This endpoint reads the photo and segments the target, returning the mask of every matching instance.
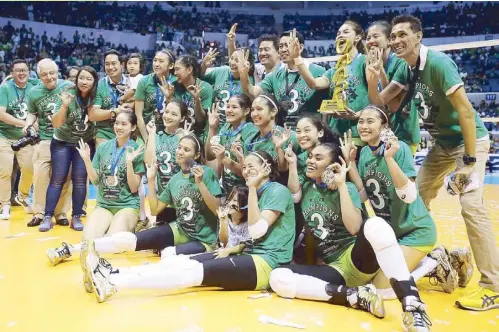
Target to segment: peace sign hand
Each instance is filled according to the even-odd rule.
[[[240,76],[243,75],[248,75],[250,66],[249,59],[249,50],[245,51],[241,50],[237,52],[237,59],[238,57],[237,65]]]
[[[200,92],[204,89],[197,84],[195,85],[191,85],[187,87],[187,91],[190,93],[193,98],[194,99],[198,99],[200,96]]]
[[[142,145],[140,146],[135,151],[132,146],[127,147],[126,152],[126,161],[127,163],[131,163],[143,152],[144,148],[144,146]]]
[[[300,51],[300,44],[298,39],[296,36],[296,29],[293,29],[292,33],[291,34],[291,41],[289,47],[289,48],[290,57],[293,59],[299,58],[301,56]]]
[[[203,66],[207,68],[212,66],[214,61],[216,60],[216,57],[221,53],[217,52],[217,49],[210,48],[208,52],[203,59]]]
[[[178,128],[176,132],[177,137],[178,135],[179,140],[183,137],[188,135],[192,133],[191,129],[192,125],[192,123],[187,122],[189,121],[184,121],[184,128]]]
[[[159,78],[160,82],[159,84],[158,82],[158,86],[165,97],[166,100],[170,100],[173,96],[174,92],[174,86],[168,81],[165,80],[167,79],[163,76]]]

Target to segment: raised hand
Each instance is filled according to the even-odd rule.
[[[155,181],[157,173],[157,169],[158,165],[157,162],[157,158],[158,157],[154,156],[152,161],[151,164],[145,164],[146,166],[147,177],[148,181]]]
[[[249,72],[250,65],[249,60],[249,50],[244,51],[240,50],[242,51],[236,52],[238,60],[237,62],[238,70],[240,74],[240,76],[246,75],[247,76]]]
[[[285,151],[285,152],[284,156],[287,162],[290,166],[292,165],[296,165],[297,163],[297,157],[293,150],[292,151],[292,146],[293,145],[289,144]]]
[[[348,163],[348,167],[344,159],[341,157],[339,157],[340,161],[341,161],[341,165],[337,164],[338,163],[332,165],[334,172],[335,170],[335,176],[333,182],[336,187],[338,187],[346,182],[346,177],[348,172],[351,168],[351,162]]]
[[[269,165],[265,165],[258,171],[256,171],[256,174],[250,174],[250,175],[246,181],[246,185],[249,187],[258,188],[261,183],[265,177],[269,175],[271,170]]]
[[[155,123],[155,122],[156,121],[152,120],[147,124],[146,128],[149,135],[152,135],[156,134],[156,130],[157,130]]]
[[[280,148],[286,142],[290,139],[291,135],[291,128],[287,127],[286,123],[284,126],[284,131],[282,132],[278,129],[277,128],[272,130],[272,141],[276,148]]]
[[[200,86],[196,84],[197,85],[191,85],[187,87],[187,90],[191,95],[193,99],[198,99],[200,96],[201,91],[204,89],[200,87]]]
[[[91,152],[89,145],[82,140],[84,139],[80,139],[79,143],[79,147],[76,147],[76,148],[79,153],[81,157],[85,163],[90,162],[90,158]]]
[[[192,133],[191,129],[192,125],[192,123],[187,122],[189,121],[184,121],[184,127],[182,128],[178,128],[176,131],[176,135],[178,136],[179,140],[183,137]]]
[[[70,105],[75,98],[75,96],[68,92],[68,91],[67,87],[66,89],[62,90],[60,94],[58,94],[58,96],[61,100],[63,105],[68,106]]]
[[[235,41],[236,37],[236,30],[238,23],[234,23],[231,28],[229,32],[226,35],[228,40],[231,41]]]
[[[300,49],[300,44],[298,39],[296,36],[296,29],[293,29],[293,31],[291,34],[291,41],[289,47],[289,48],[290,57],[293,59],[299,58],[301,56]]]
[[[219,128],[218,127],[220,123],[219,114],[218,103],[214,102],[216,103],[213,103],[211,111],[208,111],[208,117],[209,127],[213,129]]]
[[[352,149],[354,145],[352,138],[352,132],[350,128],[348,131],[348,136],[346,132],[345,131],[343,141],[341,137],[340,138],[340,146],[342,153],[344,159],[348,162],[352,159],[350,159],[350,154]]]
[[[236,156],[237,160],[241,163],[244,159],[244,154],[242,146],[242,142],[240,140],[236,139],[236,141],[235,139],[231,145],[230,149],[230,153],[231,152]]]
[[[142,145],[138,148],[134,150],[133,147],[127,147],[126,152],[126,162],[128,163],[132,163],[135,159],[138,156],[143,152],[144,148],[144,146]]]
[[[202,65],[207,68],[211,67],[216,59],[216,57],[220,54],[215,47],[215,49],[210,48],[208,52],[203,59]]]
[[[400,146],[397,137],[393,137],[385,143],[384,155],[385,159],[388,158],[393,158],[398,150],[400,149]]]
[[[158,86],[165,97],[166,100],[170,100],[173,96],[174,90],[174,86],[168,82],[164,76],[163,76],[159,78],[160,82],[159,84],[158,82]]]

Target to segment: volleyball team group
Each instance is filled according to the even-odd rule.
[[[355,21],[345,21],[336,34],[336,46],[340,59],[329,71],[300,57],[304,47],[303,36],[294,30],[278,35],[262,35],[258,40],[258,65],[250,49],[235,47],[236,25],[228,32],[229,65],[212,68],[217,51],[211,49],[201,61],[192,56],[175,57],[167,50],[158,51],[153,58],[153,72],[143,76],[144,60],[138,53],[124,56],[111,49],[104,56],[106,77],[99,79],[93,67],[80,67],[69,80],[58,79],[57,63],[45,58],[37,64],[38,79],[30,79],[26,60],[12,61],[12,78],[0,85],[0,179],[9,189],[13,157],[17,158],[22,173],[16,200],[34,217],[27,225],[45,232],[64,225],[83,232],[83,242],[47,249],[47,255],[53,266],[78,254],[82,265],[84,289],[102,302],[128,289],[156,289],[167,292],[197,286],[218,287],[225,290],[270,290],[285,298],[321,301],[365,311],[379,318],[385,317],[384,300],[400,300],[405,331],[430,331],[431,322],[415,281],[427,276],[448,293],[467,286],[473,275],[473,256],[480,275],[479,288],[455,301],[458,308],[481,311],[499,307],[499,255],[494,231],[483,200],[483,185],[489,142],[487,130],[467,98],[456,64],[446,55],[422,45],[422,23],[415,16],[399,15],[390,22],[376,21],[365,32]],[[443,185],[449,193],[458,196],[471,247],[448,249],[437,243],[437,228],[429,211],[431,203]],[[162,257],[158,263],[128,267],[116,267],[98,255],[152,250]],[[413,158],[420,140],[420,120],[435,142],[417,173]],[[318,112],[324,100],[330,100],[339,87],[348,107],[323,113]],[[97,188],[96,207],[82,224],[89,180]],[[10,219],[10,190],[1,192],[2,219]],[[319,257],[310,264],[297,264],[297,252],[303,248]],[[150,222],[145,212],[146,199],[156,222]],[[33,204],[27,199],[33,184]],[[72,218],[66,218],[72,205]]]

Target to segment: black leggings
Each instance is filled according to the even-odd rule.
[[[355,267],[361,272],[367,274],[372,274],[379,270],[379,266],[373,249],[371,245],[364,235],[364,224],[362,224],[351,252],[351,259]],[[312,276],[332,284],[335,285],[347,285],[343,277],[334,267],[327,265],[287,265],[282,267],[288,268],[295,273]]]
[[[194,256],[190,258],[196,260],[202,263],[204,270],[203,286],[214,287],[219,287],[226,291],[249,290],[255,290],[257,283],[257,273],[253,258],[249,255],[231,255],[225,258],[214,259],[214,253],[208,253]]]
[[[156,225],[159,225],[168,224],[176,220],[176,210],[173,208],[168,208],[168,207],[164,209],[156,216]]]
[[[136,247],[136,251],[149,250],[162,250],[168,247],[174,246],[174,235],[172,229],[169,224],[165,224],[142,231],[136,234],[137,240]],[[176,247],[176,254],[178,255],[182,254],[187,255],[205,252],[206,250],[205,246],[199,242],[195,241],[192,241],[187,243],[178,245]]]

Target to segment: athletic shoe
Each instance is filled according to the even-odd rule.
[[[4,205],[2,208],[0,215],[0,220],[7,220],[11,218],[10,207],[11,209],[10,205]]]
[[[381,296],[377,292],[376,288],[371,284],[354,288],[354,292],[356,292],[357,298],[357,302],[351,307],[368,312],[369,312],[376,317],[381,318],[385,318],[385,310],[383,300]]]
[[[31,214],[33,213],[32,206],[30,202],[29,203],[29,198],[21,199],[20,199],[18,195],[15,196],[15,200],[21,207],[22,205],[26,213]]]
[[[42,232],[46,232],[53,228],[54,224],[52,221],[52,217],[50,216],[44,216],[43,220],[39,227],[39,231]]]
[[[65,217],[61,217],[60,219],[56,219],[56,224],[60,226],[68,226],[69,224],[69,220]]]
[[[499,308],[499,293],[486,288],[481,287],[476,290],[468,295],[460,298],[455,303],[459,308],[477,311],[484,311],[496,308]]]
[[[450,259],[452,267],[457,271],[459,281],[458,282],[459,287],[466,287],[471,280],[474,272],[472,258],[471,250],[467,247],[452,249],[450,253]]]
[[[404,331],[411,332],[426,332],[430,331],[431,322],[426,312],[426,305],[417,298],[413,296],[408,296],[402,301],[403,309],[403,323]]]
[[[99,257],[97,252],[89,250],[86,260],[86,268],[89,274],[90,279],[92,282],[93,289],[96,296],[98,302],[101,303],[108,299],[117,291],[115,286],[110,283],[109,278],[112,271],[112,266],[106,260]],[[88,244],[89,247],[93,246],[93,241]]]
[[[434,270],[427,275],[430,277],[430,284],[434,285],[440,284],[445,293],[452,293],[457,287],[457,273],[452,267],[450,260],[448,251],[446,250],[444,246],[440,246],[433,249],[429,256],[436,260],[438,264]]]
[[[49,259],[52,265],[54,266],[58,264],[62,261],[72,256],[70,251],[69,248],[70,245],[66,244],[68,243],[63,242],[61,247],[55,248],[49,248],[46,252],[47,256]]]
[[[73,216],[71,222],[70,226],[73,230],[78,231],[83,231],[84,227],[81,220],[79,216]]]
[[[153,227],[153,225],[150,221],[149,218],[145,217],[147,218],[144,220],[139,220],[136,225],[135,228],[135,233],[137,233],[141,231],[146,230]]]
[[[83,282],[85,290],[88,293],[92,293],[93,291],[92,283],[90,277],[90,275],[86,267],[86,260],[90,250],[95,251],[95,247],[89,248],[88,246],[88,242],[85,238],[81,244],[80,259],[80,263],[82,270],[84,274],[83,278]],[[92,240],[92,246],[94,246],[94,242]]]
[[[44,218],[39,218],[35,216],[34,216],[31,221],[27,223],[27,227],[36,227],[40,225],[42,223],[43,219]]]

